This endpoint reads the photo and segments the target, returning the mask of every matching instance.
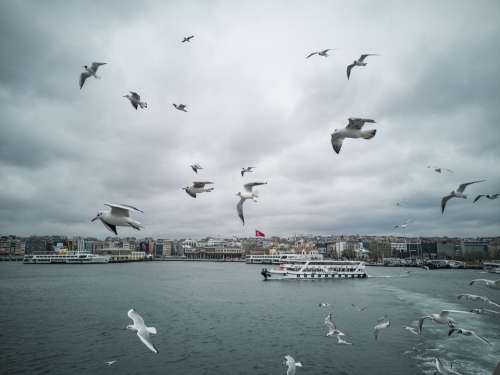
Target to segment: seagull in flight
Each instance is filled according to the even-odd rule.
[[[150,338],[150,334],[156,335],[157,331],[155,327],[147,327],[144,322],[143,318],[133,309],[129,309],[127,316],[133,321],[133,325],[128,325],[126,328],[133,331],[137,331],[137,335],[144,344],[149,349],[155,353],[158,353],[158,351],[152,343]]]
[[[242,168],[241,171],[241,176],[243,177],[245,173],[255,172],[252,170],[256,167],[245,167],[247,168]]]
[[[476,203],[480,198],[485,197],[489,199],[489,200],[493,200],[497,199],[500,195],[500,194],[496,193],[498,194],[483,194],[476,196],[476,197],[473,202]]]
[[[460,198],[467,199],[467,195],[463,194],[467,186],[478,183],[486,181],[487,180],[477,180],[479,181],[474,181],[461,184],[456,191],[453,191],[448,195],[442,198],[441,205],[442,210],[442,214],[444,214],[445,207],[448,200],[452,198]]]
[[[140,96],[139,94],[135,92],[129,91],[130,94],[125,95],[122,97],[128,98],[132,106],[137,110],[139,106],[142,109],[147,108],[147,103],[142,101],[141,102]]]
[[[173,105],[177,110],[185,112],[189,112],[186,109],[187,106],[184,104],[177,104],[173,103]]]
[[[475,283],[483,283],[488,287],[494,289],[500,289],[500,279],[496,280],[480,279],[473,279],[469,284],[469,285],[473,285]]]
[[[417,335],[418,337],[419,334],[416,328],[408,326],[404,326],[404,329],[407,330],[415,335]]]
[[[376,121],[372,119],[358,118],[349,118],[347,126],[343,129],[335,129],[331,136],[331,143],[334,150],[338,155],[340,152],[344,138],[359,138],[370,139],[374,137],[376,133],[376,129],[373,129],[365,131],[361,130],[365,123],[375,123]]]
[[[425,316],[421,317],[418,322],[418,332],[420,336],[422,334],[423,324],[426,319],[430,319],[435,323],[439,324],[443,324],[454,325],[455,321],[451,318],[449,316],[450,313],[470,313],[466,311],[448,310],[443,310],[438,314],[432,314]]]
[[[491,345],[490,341],[487,340],[487,339],[476,334],[474,331],[460,328],[455,328],[455,327],[451,325],[448,334],[448,336],[450,336],[454,333],[461,334],[465,336],[472,336],[480,340],[489,345]]]
[[[453,173],[455,172],[450,169],[440,167],[432,166],[428,165],[430,166],[427,166],[427,168],[432,168],[436,173],[440,173],[440,174],[444,171],[451,173]]]
[[[500,304],[498,304],[489,299],[488,297],[470,294],[461,294],[456,297],[459,299],[465,299],[475,301],[481,301],[485,303],[487,303],[496,307],[500,307]]]
[[[367,306],[361,308],[361,307],[355,304],[351,304],[352,308],[353,307],[359,312],[365,311],[367,308]]]
[[[310,58],[312,56],[317,54],[318,56],[329,57],[328,52],[336,49],[326,49],[321,51],[317,51],[310,53],[307,57],[306,55],[306,59]]]
[[[110,366],[117,362],[117,360],[111,360],[113,361],[108,361],[104,363],[109,366]]]
[[[197,164],[190,165],[191,169],[196,173],[198,173],[198,170],[200,170],[204,168],[199,165],[201,164],[195,163]]]
[[[193,37],[194,39],[194,35],[190,35],[192,36],[184,37],[183,40],[181,41],[182,43],[189,42],[190,42]]]
[[[412,221],[413,220],[409,219],[407,220],[406,221],[406,222],[402,224],[398,224],[393,226],[393,229],[401,228],[403,229],[407,228],[407,227]]]
[[[367,64],[367,63],[363,61],[369,56],[380,56],[377,54],[362,54],[358,60],[354,60],[353,63],[347,66],[347,76],[348,80],[349,80],[352,68],[353,68],[356,66],[366,66]]]
[[[295,375],[296,371],[296,367],[303,367],[301,363],[299,362],[295,362],[294,358],[289,355],[286,355],[285,358],[285,364],[288,368],[287,369],[287,374],[285,375]]]
[[[97,79],[98,79],[102,78],[96,74],[99,67],[108,63],[98,62],[93,62],[89,68],[86,64],[82,67],[86,70],[80,74],[80,76],[79,85],[81,90],[87,78],[91,77],[92,76]]]
[[[238,192],[236,195],[240,197],[240,200],[236,207],[238,215],[242,221],[242,222],[244,226],[245,222],[243,212],[243,204],[247,199],[251,199],[255,202],[257,202],[258,193],[252,189],[256,186],[267,184],[267,182],[252,182],[244,185],[245,192]]]
[[[340,344],[348,345],[352,345],[352,343],[345,340],[339,335],[335,336],[337,337],[337,343]]]
[[[321,302],[323,303],[319,303],[318,306],[321,307],[326,307],[330,306],[330,304],[328,303]]]
[[[133,210],[138,212],[145,213],[139,209],[129,205],[124,204],[120,204],[106,203],[105,205],[112,209],[105,211],[98,211],[97,215],[90,221],[93,222],[98,219],[102,222],[105,227],[116,235],[118,234],[116,227],[119,226],[129,226],[137,230],[144,228],[141,223],[131,218],[130,217],[129,211]]]
[[[390,321],[387,319],[383,319],[381,322],[379,319],[379,323],[374,327],[374,337],[377,342],[378,338],[378,337],[382,329],[387,329],[385,328],[390,327]]]
[[[215,188],[211,187],[206,188],[205,185],[213,184],[213,182],[205,181],[197,181],[199,182],[195,182],[190,186],[189,186],[182,188],[187,194],[194,198],[196,198],[196,194],[202,193],[205,192],[210,192],[214,190],[214,189]]]
[[[331,312],[325,317],[324,322],[324,324],[327,326],[328,330],[326,336],[345,336],[345,334],[341,331],[337,329],[334,321],[332,318]]]
[[[488,309],[484,308],[477,308],[470,310],[471,313],[480,314],[478,315],[485,314],[489,314],[487,313],[496,314],[500,314],[500,312],[498,311]]]

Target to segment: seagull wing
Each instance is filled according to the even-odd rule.
[[[205,181],[197,181],[193,182],[193,187],[196,188],[202,188],[206,185],[209,184],[213,184],[213,182]]]
[[[137,335],[140,339],[152,352],[157,353],[158,353],[158,351],[152,343],[150,339],[150,336],[148,331],[144,328],[137,331]]]
[[[82,72],[80,75],[79,86],[80,84],[80,88],[81,90],[83,86],[85,81],[90,75],[88,72]]]
[[[145,326],[143,318],[133,309],[130,309],[127,314],[129,318],[133,320],[134,325],[139,326]]]
[[[379,56],[376,54],[362,54],[359,59],[360,62],[362,62],[367,58],[365,57],[372,56]]]
[[[372,119],[358,118],[349,118],[348,121],[346,128],[350,129],[354,129],[361,130],[365,123],[375,123],[376,121]]]
[[[267,182],[252,182],[244,185],[245,190],[249,192],[252,192],[253,187],[256,186],[267,184]]]
[[[476,197],[473,202],[475,203],[482,197],[486,195],[480,195],[476,196]]]
[[[314,53],[310,53],[306,58],[309,58],[314,55],[318,53],[319,52],[312,52]]]
[[[245,222],[243,214],[243,204],[245,200],[244,199],[240,199],[240,200],[236,206],[239,218],[242,220],[243,226],[245,223]]]
[[[444,197],[443,197],[441,201],[441,205],[442,213],[443,215],[445,208],[446,204],[449,199],[453,198],[453,195],[449,195]]]
[[[333,49],[326,49],[320,52],[325,53],[327,53],[329,51],[335,50]]]
[[[117,235],[117,232],[116,225],[113,225],[106,222],[102,220],[101,221],[108,230],[109,230],[116,235]]]
[[[188,189],[186,189],[188,188],[184,189],[187,194],[194,198],[196,198],[196,194],[192,192]]]
[[[97,71],[99,67],[100,66],[104,65],[107,63],[97,62],[93,62],[90,69],[95,72],[97,72]]]
[[[104,203],[106,204],[103,204],[111,208],[111,214],[116,215],[125,216],[129,216],[129,212],[130,210],[134,210],[139,212],[144,213],[143,211],[135,207],[129,205],[123,204]]]
[[[464,192],[467,186],[473,184],[483,182],[487,180],[477,180],[479,181],[474,181],[466,183],[461,184],[457,190],[457,192],[462,193]]]
[[[423,316],[425,317],[421,317],[418,322],[418,331],[419,335],[421,335],[423,327],[423,323],[425,319],[432,319],[432,317],[430,316]]]
[[[344,137],[336,132],[335,132],[331,134],[331,143],[334,150],[338,155],[340,152],[344,138]]]
[[[349,80],[352,68],[356,65],[355,64],[351,64],[347,66],[347,76],[348,80]]]
[[[491,200],[497,199],[500,195],[500,194],[493,194],[487,197]]]
[[[489,345],[491,345],[490,341],[483,337],[478,335],[473,331],[470,331],[474,337],[475,337]]]
[[[139,94],[135,92],[129,91],[133,98],[134,99],[139,101],[140,100],[140,96]]]

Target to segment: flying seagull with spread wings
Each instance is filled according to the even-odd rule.
[[[131,93],[126,95],[122,96],[130,100],[130,102],[133,107],[133,108],[137,110],[139,106],[142,109],[147,108],[147,103],[143,101],[141,101],[140,96],[138,93],[131,91],[128,92]]]
[[[310,53],[307,57],[306,55],[306,59],[310,58],[312,56],[317,54],[319,56],[326,57],[330,56],[328,54],[329,51],[332,51],[336,49],[324,49],[326,50],[317,51]]]
[[[493,200],[497,199],[500,195],[500,194],[496,193],[498,194],[483,194],[476,196],[476,197],[473,202],[476,203],[480,198],[485,197],[489,199],[489,200]]]
[[[450,313],[471,313],[466,311],[448,310],[442,310],[438,315],[437,313],[433,314],[427,315],[420,318],[418,322],[418,331],[420,336],[422,334],[423,324],[426,319],[429,319],[435,323],[440,324],[446,324],[451,325],[455,324],[455,321],[450,317],[449,316]]]
[[[491,345],[490,341],[489,341],[485,338],[476,334],[474,331],[461,328],[455,328],[454,326],[450,326],[449,333],[448,331],[448,336],[450,336],[454,333],[460,334],[466,336],[472,336],[476,338],[489,345]]]
[[[188,107],[184,104],[179,104],[173,103],[173,105],[177,110],[185,112],[189,112],[185,109]]]
[[[192,36],[184,37],[183,40],[181,41],[182,43],[189,42],[190,42],[193,37],[194,39],[194,35],[190,35]]]
[[[198,173],[198,170],[200,170],[204,168],[199,165],[201,164],[196,163],[191,165],[190,164],[191,169],[196,173]]]
[[[188,186],[183,188],[182,189],[186,191],[187,194],[196,199],[196,195],[200,193],[213,191],[215,189],[212,187],[205,187],[205,185],[213,184],[213,182],[205,181],[198,181],[197,182],[193,182],[192,186]]]
[[[151,341],[150,334],[156,335],[157,331],[155,327],[147,327],[143,319],[134,309],[130,309],[127,314],[129,318],[133,320],[133,325],[128,325],[126,328],[133,331],[137,331],[137,335],[144,344],[149,349],[154,353],[158,353],[158,351]]]
[[[427,166],[427,168],[432,168],[436,173],[440,173],[440,174],[444,171],[451,173],[455,173],[450,169],[434,166],[429,166],[431,165]]]
[[[245,167],[247,168],[242,168],[241,171],[241,176],[243,177],[245,173],[250,173],[255,171],[252,170],[256,167]]]
[[[98,211],[97,215],[90,221],[93,222],[98,219],[102,222],[105,227],[116,235],[118,234],[116,227],[119,226],[129,226],[139,231],[143,227],[141,223],[131,218],[130,217],[129,211],[134,210],[143,213],[143,211],[139,209],[129,205],[124,204],[120,204],[106,203],[105,205],[112,209],[105,211]]]
[[[357,66],[365,66],[368,64],[367,63],[363,61],[369,56],[380,56],[377,54],[362,54],[358,60],[354,60],[353,63],[347,66],[347,76],[348,80],[349,80],[351,72],[352,69]]]
[[[441,201],[441,204],[442,214],[444,214],[444,212],[446,204],[450,199],[454,198],[458,198],[467,199],[467,195],[463,193],[468,185],[479,183],[487,180],[477,180],[479,181],[474,181],[461,184],[456,191],[452,191],[449,195],[443,197]]]
[[[376,129],[364,131],[362,129],[365,123],[375,123],[376,121],[372,119],[358,118],[349,118],[347,126],[343,129],[335,129],[331,136],[331,143],[334,150],[338,155],[340,151],[345,138],[357,138],[370,139],[374,137],[376,133]]]
[[[244,226],[245,222],[243,212],[243,204],[247,199],[251,199],[255,202],[257,202],[258,193],[252,189],[256,186],[267,184],[267,182],[252,182],[244,185],[245,192],[238,192],[236,195],[240,197],[240,200],[237,205],[237,211],[238,215],[242,221],[242,222]]]
[[[83,86],[87,78],[88,78],[92,76],[97,79],[98,79],[102,78],[96,74],[99,67],[106,64],[107,63],[99,62],[93,62],[90,67],[86,65],[82,67],[86,70],[80,74],[79,85],[81,90]]]

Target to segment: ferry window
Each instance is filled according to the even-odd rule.
[[[300,276],[301,275],[297,274],[297,278],[300,278]]]

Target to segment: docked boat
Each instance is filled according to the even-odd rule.
[[[483,269],[488,272],[500,274],[500,261],[492,261],[488,262],[483,262]]]
[[[280,264],[293,261],[318,260],[322,260],[323,256],[322,254],[311,252],[313,253],[279,253],[268,255],[247,255],[245,263],[249,264]]]
[[[312,280],[323,279],[346,278],[366,278],[367,276],[364,262],[358,261],[319,260],[299,260],[279,265],[278,267],[270,270],[262,269],[261,274],[265,280]]]
[[[99,255],[89,253],[79,252],[69,252],[67,253],[39,254],[31,255],[25,255],[23,259],[23,264],[98,264],[109,263],[111,257],[107,256]]]

